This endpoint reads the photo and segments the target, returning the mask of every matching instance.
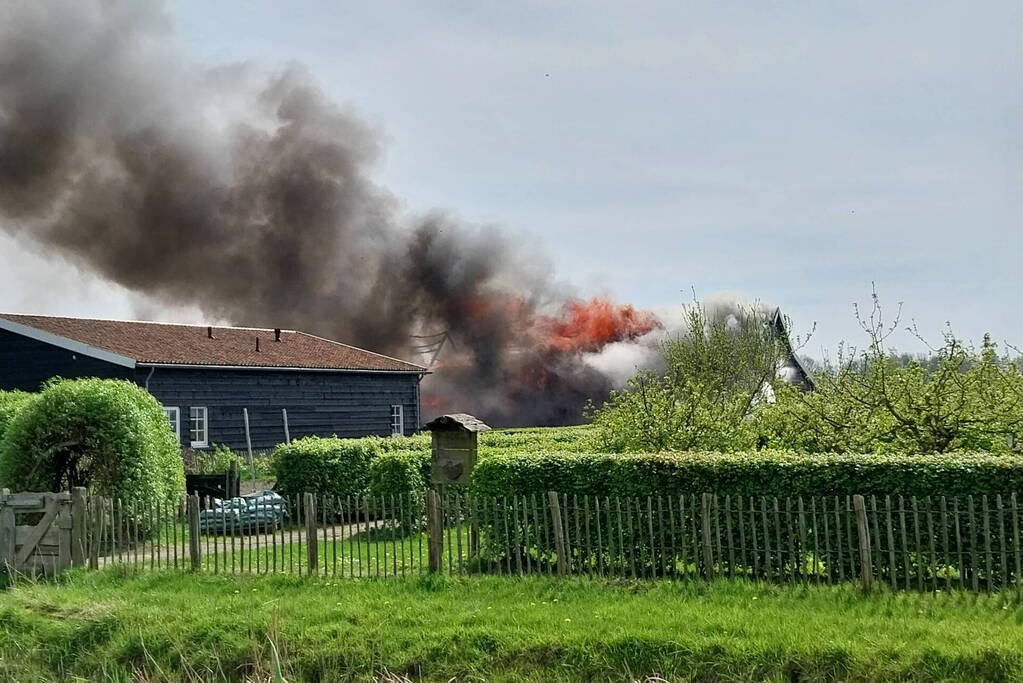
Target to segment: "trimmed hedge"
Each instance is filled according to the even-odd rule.
[[[183,465],[177,441],[159,403],[147,392],[132,382],[107,379],[52,380],[32,399],[24,403],[8,427],[0,452],[0,483],[16,491],[61,491],[73,486],[87,486],[95,493],[134,501],[145,500],[176,504],[184,493]]]
[[[369,484],[370,462],[379,452],[379,446],[369,439],[342,439],[334,437],[305,437],[276,447],[271,457],[276,478],[276,490],[286,496],[297,496],[307,492],[330,497],[351,495],[358,496],[364,495]]]
[[[9,425],[17,414],[35,395],[22,391],[14,390],[12,391],[0,391],[0,443],[2,443],[4,436]]]
[[[379,454],[370,461],[367,494],[375,498],[394,499],[409,497],[413,503],[421,503],[429,484],[431,458],[429,454],[416,451],[392,451]]]
[[[473,491],[484,496],[525,495],[549,491],[606,496],[639,497],[648,495],[714,492],[723,495],[772,496],[874,494],[929,495],[957,495],[1023,492],[1023,458],[1018,456],[965,453],[926,455],[854,455],[808,454],[784,451],[762,451],[742,454],[702,453],[657,454],[578,454],[568,453],[496,455],[479,461],[473,475]]]

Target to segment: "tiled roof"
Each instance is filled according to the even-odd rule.
[[[140,364],[163,364],[363,370],[406,372],[427,372],[424,367],[302,332],[282,329],[279,343],[275,340],[274,329],[213,326],[213,339],[208,336],[208,326],[132,321],[89,319],[0,313],[0,318],[133,359]],[[256,338],[260,347],[256,351]]]

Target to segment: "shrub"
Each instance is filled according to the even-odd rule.
[[[23,407],[34,395],[26,392],[14,390],[15,391],[0,391],[0,443],[2,443],[4,436],[9,425],[16,415]]]
[[[36,398],[25,403],[9,425],[0,453],[0,483],[15,490],[62,491],[74,486],[87,486],[97,494],[133,500],[159,500],[169,504],[175,504],[184,493],[183,468],[177,441],[158,402],[142,388],[128,381],[103,379],[52,380]]]
[[[271,456],[276,480],[276,488],[282,495],[295,496],[308,492],[326,496],[364,495],[369,482],[370,460],[380,453],[379,447],[372,439],[351,439],[306,437],[276,447]]]
[[[1023,459],[1017,456],[970,453],[923,455],[804,454],[787,451],[764,451],[738,454],[705,453],[661,454],[504,454],[480,460],[474,473],[473,488],[479,495],[494,496],[539,494],[549,491],[606,496],[643,497],[649,495],[711,492],[723,495],[776,496],[810,496],[859,494],[946,495],[986,494],[1023,491]]]

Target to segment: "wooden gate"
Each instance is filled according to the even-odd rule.
[[[39,575],[49,575],[72,565],[72,498],[70,493],[10,493],[6,488],[0,491],[0,569],[20,574]]]

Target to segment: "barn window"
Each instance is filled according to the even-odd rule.
[[[169,422],[177,440],[180,444],[180,409],[177,407],[164,407],[163,410]]]
[[[403,405],[391,405],[391,432],[392,436],[404,436]]]
[[[199,448],[208,446],[208,413],[206,407],[190,407],[190,445],[194,448]]]

